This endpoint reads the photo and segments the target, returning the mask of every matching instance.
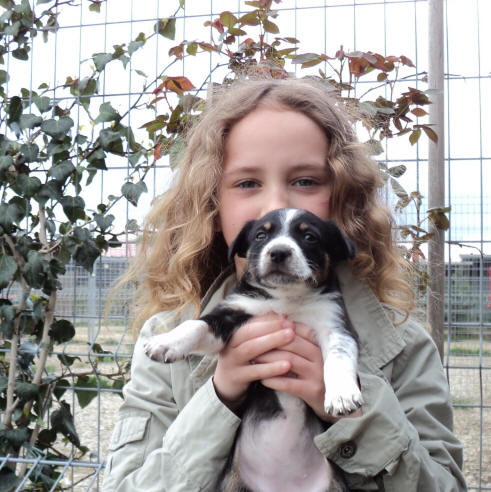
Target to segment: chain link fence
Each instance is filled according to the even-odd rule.
[[[491,65],[485,54],[491,35],[483,21],[491,16],[490,2],[485,0],[446,0],[446,70],[446,185],[451,227],[446,236],[446,340],[444,361],[454,404],[456,433],[465,445],[465,473],[470,490],[491,490],[491,212],[490,207],[491,161],[490,120]],[[57,305],[57,314],[71,320],[76,328],[76,336],[51,354],[47,370],[55,372],[62,358],[72,360],[71,371],[87,369],[86,377],[66,377],[66,396],[71,406],[81,442],[90,450],[79,460],[70,442],[66,442],[58,474],[52,481],[51,490],[100,490],[108,444],[121,398],[121,384],[108,385],[102,375],[126,371],[134,345],[126,310],[131,288],[119,291],[106,318],[104,314],[105,301],[113,283],[125,269],[137,249],[132,241],[123,247],[111,250],[97,261],[92,274],[72,265],[63,277]],[[300,39],[303,52],[334,53],[341,45],[347,50],[369,50],[382,53],[408,56],[421,71],[427,66],[427,2],[423,0],[332,0],[285,0],[276,6],[279,12],[278,23],[283,33]],[[167,0],[108,0],[100,5],[100,13],[90,8],[94,0],[80,0],[77,6],[61,1],[58,10],[59,31],[45,44],[39,38],[32,45],[33,54],[28,73],[12,58],[9,67],[11,91],[26,84],[26,77],[31,88],[48,79],[56,86],[64,82],[67,76],[83,76],[84,67],[95,53],[107,51],[109,46],[132,42],[140,32],[151,32],[157,20],[173,15],[176,6]],[[131,71],[107,71],[97,97],[117,107],[130,107],[141,94],[141,72],[157,75],[168,60],[169,43],[159,37],[135,60]],[[177,39],[205,38],[208,30],[202,25],[224,10],[245,13],[249,8],[245,1],[186,0],[184,11],[177,19]],[[400,182],[408,189],[426,193],[427,157],[426,140],[414,145],[396,139],[387,142],[382,158],[390,165],[405,164],[409,170]],[[165,189],[171,172],[165,159],[161,159],[150,177],[149,191],[137,208],[119,207],[117,220],[126,223],[132,219],[140,222],[153,197]],[[128,163],[115,158],[100,176],[100,196],[84,196],[87,202],[100,203],[125,178]],[[219,81],[224,73],[216,69],[215,55],[209,54],[193,61],[193,67],[184,59],[176,71],[204,80],[210,72]],[[27,490],[29,474],[43,474],[47,463],[42,453],[36,458],[0,457],[0,468],[14,462],[27,464],[28,472],[16,490]],[[407,209],[404,218],[407,224],[416,219],[417,210]],[[366,79],[356,89],[363,92],[377,83]],[[403,81],[407,85],[422,83],[415,75]],[[422,296],[421,305],[424,310],[427,300]],[[80,116],[79,125],[87,124]],[[140,111],[134,118],[142,118]]]

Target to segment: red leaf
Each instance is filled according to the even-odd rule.
[[[178,76],[172,77],[168,76],[163,82],[163,84],[167,90],[170,90],[179,94],[182,95],[184,91],[188,91],[194,89],[195,87],[189,80],[187,77],[182,76]]]
[[[162,155],[162,144],[160,141],[154,148],[154,161],[156,161],[160,159]]]
[[[401,63],[402,63],[407,66],[414,67],[416,67],[415,66],[412,61],[408,58],[406,56],[402,55],[400,58]]]
[[[421,125],[422,128],[430,140],[431,140],[435,143],[439,142],[438,141],[438,136],[435,131],[428,126],[424,125]]]
[[[413,108],[411,111],[415,116],[420,117],[426,116],[428,114],[424,109],[420,108]]]

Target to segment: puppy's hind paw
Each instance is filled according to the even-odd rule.
[[[356,384],[349,390],[340,391],[336,392],[326,391],[325,400],[325,411],[332,416],[338,416],[347,415],[353,412],[362,406],[363,402],[363,398],[361,392]]]

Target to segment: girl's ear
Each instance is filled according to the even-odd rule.
[[[255,220],[250,220],[252,221],[247,222],[232,243],[229,248],[228,253],[228,258],[229,262],[232,262],[235,255],[237,255],[242,258],[246,258],[247,252],[250,245],[250,241],[249,234],[253,227],[255,226],[256,222]]]
[[[354,258],[356,254],[356,246],[351,240],[343,235],[334,221],[328,220],[325,223],[325,249],[332,261],[340,261]]]

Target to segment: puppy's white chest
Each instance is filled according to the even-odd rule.
[[[320,426],[316,429],[305,427],[305,404],[297,398],[284,393],[277,393],[283,410],[281,415],[272,419],[266,419],[258,422],[246,419],[243,423],[241,433],[237,443],[236,455],[239,465],[239,474],[246,485],[256,492],[296,492],[300,490],[310,492],[324,492],[329,489],[332,478],[331,468],[324,457],[314,444],[313,438],[320,430]]]

